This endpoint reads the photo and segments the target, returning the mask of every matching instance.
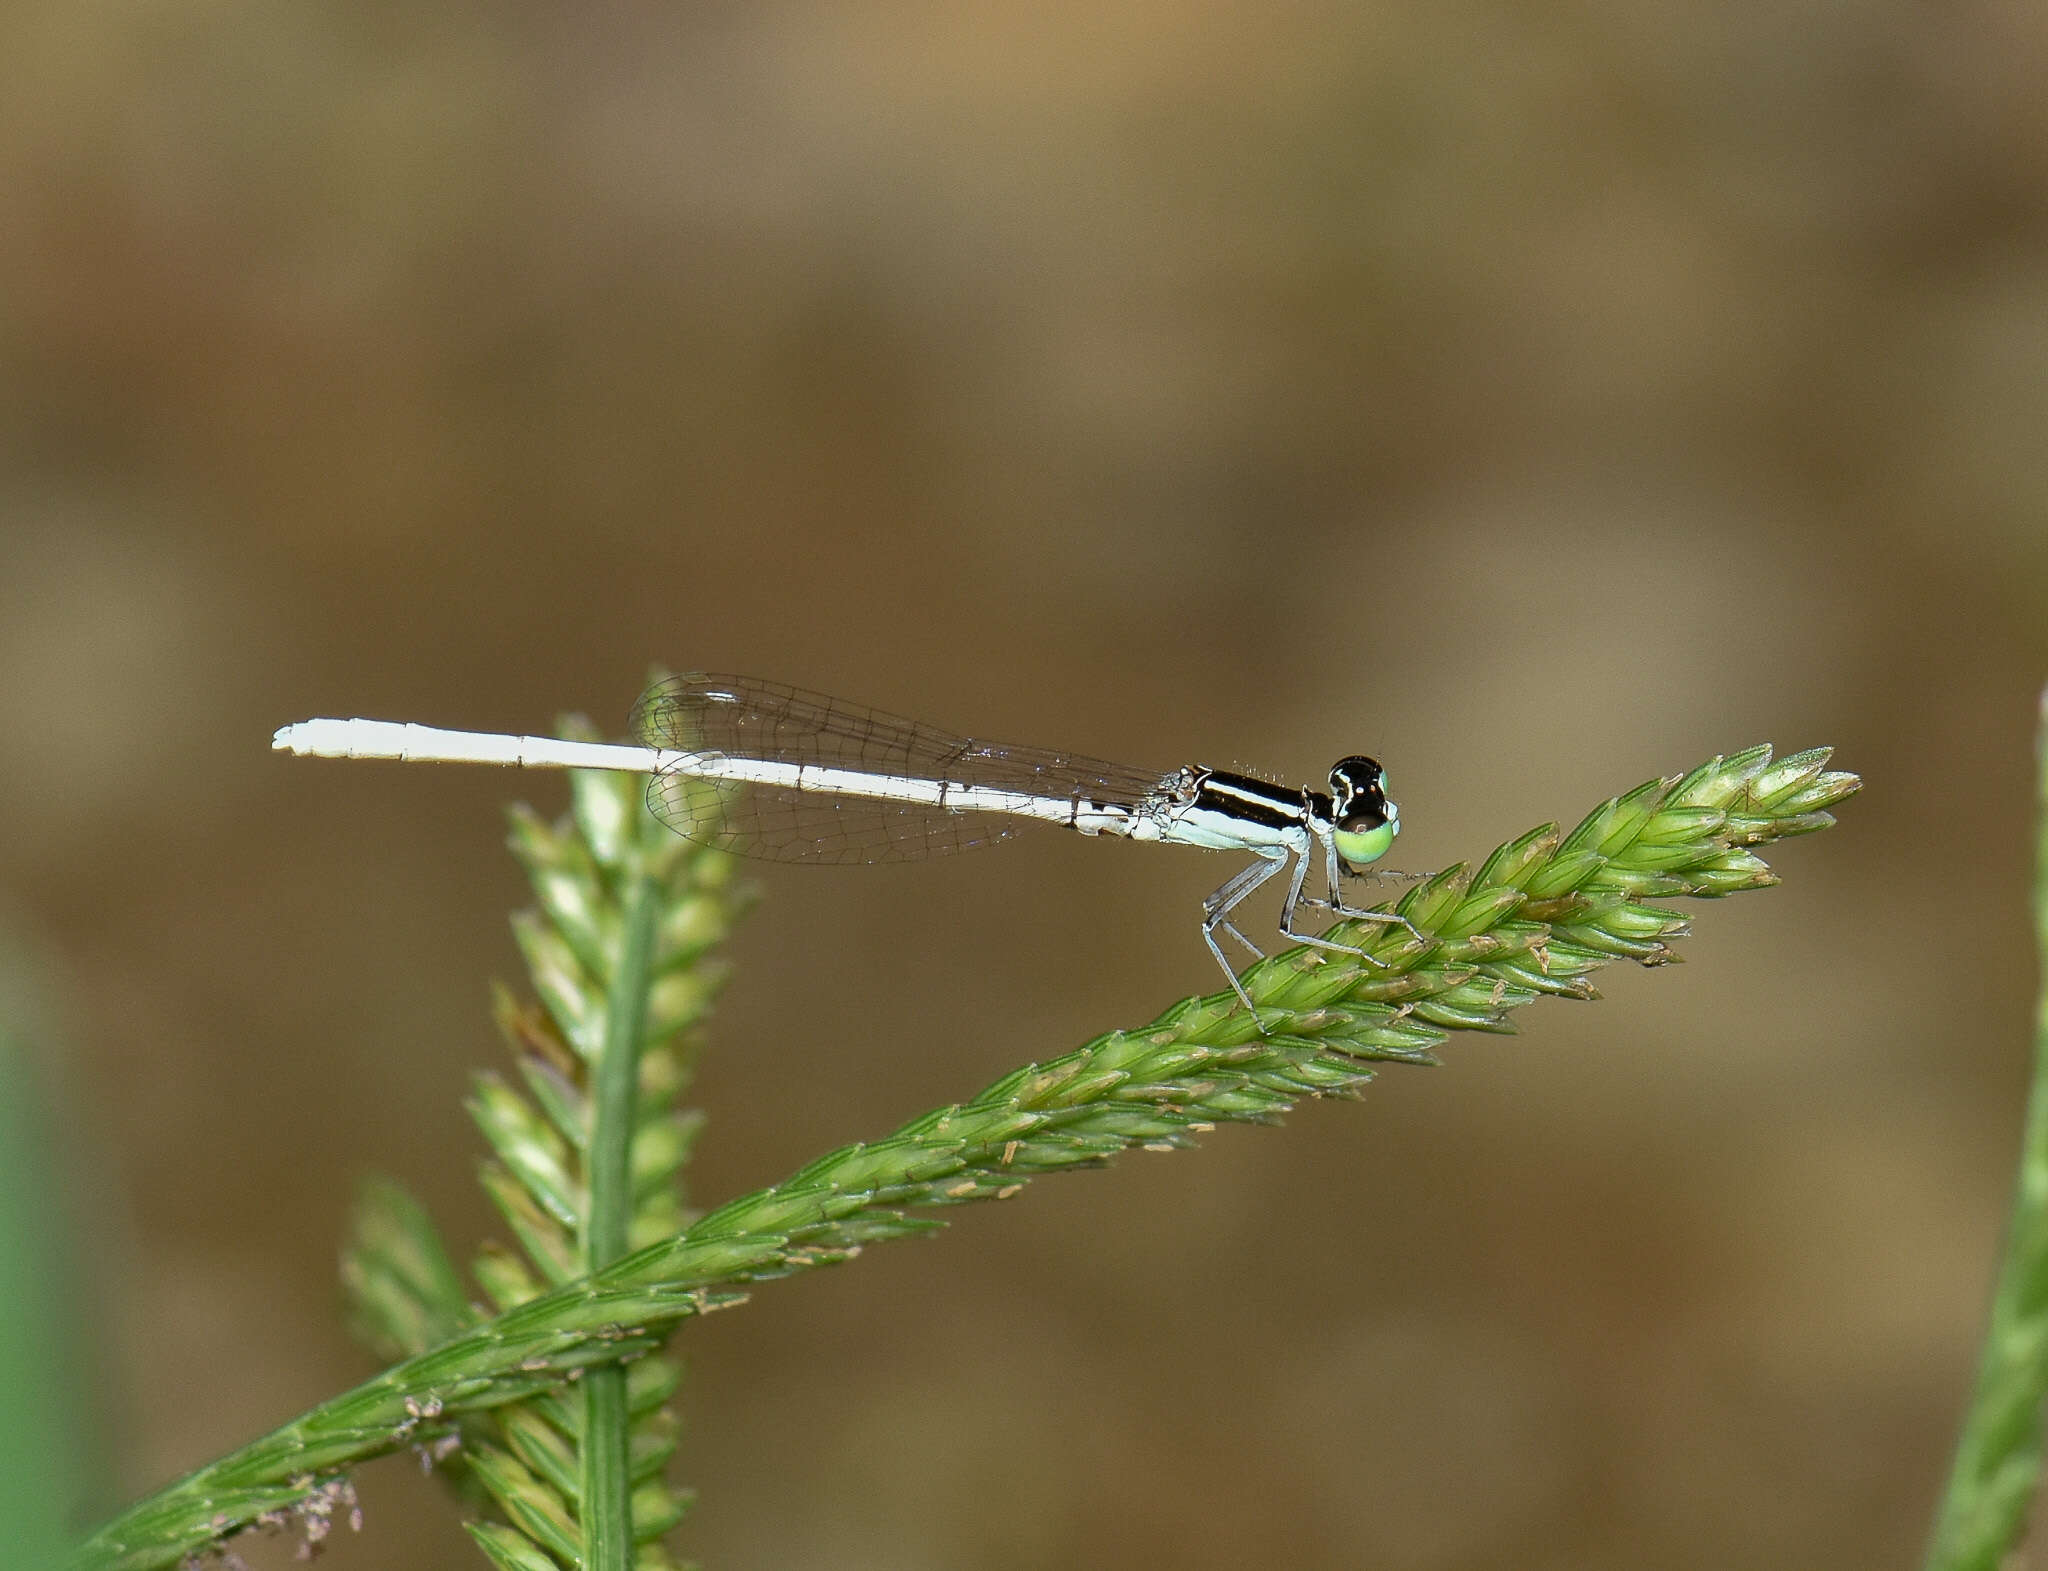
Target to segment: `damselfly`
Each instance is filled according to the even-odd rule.
[[[1388,851],[1401,826],[1381,765],[1368,756],[1347,756],[1332,766],[1328,794],[1193,764],[1163,773],[1040,748],[987,742],[789,686],[746,677],[691,673],[654,683],[633,708],[630,727],[638,746],[459,731],[362,719],[303,721],[276,731],[273,748],[303,755],[617,770],[649,773],[648,805],[657,820],[692,841],[767,860],[860,863],[918,860],[1004,839],[1035,820],[1094,835],[1251,853],[1255,859],[1203,900],[1201,936],[1242,1003],[1258,1015],[1217,939],[1220,930],[1261,956],[1231,915],[1255,890],[1293,866],[1278,925],[1287,937],[1326,951],[1364,955],[1358,947],[1295,929],[1296,911],[1306,904],[1352,919],[1415,927],[1397,913],[1356,908],[1343,901],[1341,877],[1367,869]],[[1310,863],[1319,853],[1327,883],[1326,898],[1304,894]]]

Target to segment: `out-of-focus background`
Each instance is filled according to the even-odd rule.
[[[376,1169],[414,1185],[460,1243],[491,1232],[458,1099],[495,1047],[486,983],[516,976],[500,804],[563,805],[555,778],[273,757],[270,730],[313,714],[536,730],[577,709],[616,730],[651,663],[760,673],[989,735],[1167,766],[1194,759],[1309,781],[1354,749],[1386,759],[1405,813],[1399,865],[1434,868],[1720,750],[1827,743],[1869,783],[1836,830],[1775,852],[1785,887],[1701,910],[1683,969],[1605,974],[1606,1002],[1530,1009],[1521,1038],[1456,1040],[1443,1070],[1388,1072],[1364,1100],[1056,1182],[691,1328],[683,1476],[703,1492],[680,1546],[713,1568],[1905,1566],[1914,1562],[1967,1382],[2018,1125],[2032,969],[2025,919],[2033,695],[2048,662],[2048,21],[2031,5],[1142,5],[28,4],[0,18],[0,883],[60,1019],[61,1138],[81,1189],[109,1510],[371,1371],[339,1325],[333,1256],[354,1179]],[[766,867],[704,1072],[699,1198],[720,1200],[1217,981],[1194,925],[1217,858],[1049,835],[972,857],[871,871]],[[395,1461],[365,1472],[366,1535],[330,1551],[336,1568],[478,1565],[432,1484]]]

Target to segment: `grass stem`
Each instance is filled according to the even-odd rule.
[[[1997,1571],[2023,1531],[2039,1474],[2044,1396],[2048,1396],[2048,693],[2044,693],[2041,727],[2037,741],[2038,794],[2034,914],[2040,972],[2033,1073],[2012,1211],[1970,1408],[1966,1414],[1926,1562],[1927,1571]]]
[[[616,968],[609,982],[603,1048],[594,1078],[583,1254],[585,1269],[593,1274],[627,1252],[633,1213],[632,1154],[637,1122],[637,1086],[646,1020],[660,891],[653,876],[636,872],[624,904],[624,928]],[[633,1558],[627,1370],[620,1364],[592,1367],[583,1378],[585,1415],[581,1452],[581,1497],[586,1571],[629,1571]]]

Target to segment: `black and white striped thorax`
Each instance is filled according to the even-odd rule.
[[[1166,777],[1136,809],[1127,827],[1118,830],[1131,838],[1223,850],[1302,850],[1319,827],[1329,823],[1329,799],[1323,798],[1319,810],[1312,793],[1225,771],[1192,764]]]
[[[1075,800],[1067,816],[1068,825],[1084,833],[1112,835],[1213,849],[1302,852],[1337,829],[1368,830],[1395,820],[1397,812],[1385,798],[1379,766],[1371,759],[1349,758],[1332,769],[1332,784],[1344,794],[1341,801],[1314,789],[1284,786],[1243,774],[1193,764],[1163,778],[1152,792],[1135,804]]]

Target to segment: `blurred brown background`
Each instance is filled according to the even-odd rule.
[[[515,974],[500,803],[563,804],[553,778],[272,757],[273,726],[329,713],[532,730],[575,708],[617,728],[650,663],[760,673],[980,732],[1168,766],[1193,758],[1310,780],[1355,748],[1387,759],[1408,826],[1395,861],[1436,867],[1718,750],[1830,743],[1869,783],[1836,832],[1779,849],[1784,889],[1703,910],[1683,969],[1606,974],[1606,1003],[1532,1008],[1518,1040],[1458,1040],[1443,1070],[1389,1072],[1365,1099],[1034,1190],[688,1330],[687,1550],[713,1568],[1905,1566],[1914,1563],[1968,1377],[2019,1117],[2033,963],[2024,922],[2033,695],[2048,655],[2048,23],[2033,5],[1035,5],[28,4],[0,17],[0,892],[57,964],[73,1154],[93,1206],[117,1502],[252,1436],[373,1368],[338,1327],[333,1254],[354,1177],[387,1170],[420,1189],[457,1242],[490,1231],[459,1100],[473,1066],[495,1061],[486,980]],[[973,858],[866,872],[767,867],[704,1075],[699,1198],[719,1200],[1217,981],[1194,928],[1218,859],[1049,835]],[[431,1486],[394,1461],[362,1476],[369,1528],[329,1562],[395,1571],[478,1563]]]

